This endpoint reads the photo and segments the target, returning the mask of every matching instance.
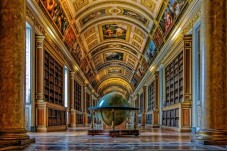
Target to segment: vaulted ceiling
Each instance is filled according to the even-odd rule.
[[[71,51],[71,52],[81,69],[91,84],[101,95],[113,91],[118,91],[126,95],[132,93],[147,70],[154,57],[156,54],[156,49],[161,47],[171,27],[167,32],[166,26],[167,16],[163,14],[169,9],[177,4],[181,5],[179,10],[182,10],[186,0],[157,0],[60,0],[40,0],[42,5],[46,10],[59,29]],[[176,10],[175,11],[171,10],[172,14],[172,21],[176,20],[179,14],[174,14]]]

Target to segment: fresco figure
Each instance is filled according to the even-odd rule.
[[[127,27],[126,25],[118,24],[107,24],[102,26],[103,36],[104,40],[109,39],[115,38],[120,39],[124,39],[125,41],[126,37]]]
[[[69,24],[62,8],[61,7],[59,0],[41,0],[42,3],[44,7],[49,14],[51,18],[58,28],[63,35],[65,35],[65,33],[67,29],[69,26]]]
[[[106,55],[106,61],[117,60],[123,61],[123,53],[117,52],[107,52]]]
[[[163,15],[159,24],[161,28],[164,33],[164,35],[167,35],[173,26],[175,21],[182,11],[183,6],[184,6],[187,1],[185,0],[169,0],[169,2],[165,11]]]

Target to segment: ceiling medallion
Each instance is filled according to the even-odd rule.
[[[110,8],[109,11],[109,13],[113,15],[117,15],[117,14],[121,13],[121,10],[118,8]]]

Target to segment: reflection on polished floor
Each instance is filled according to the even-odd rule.
[[[28,151],[46,151],[50,150],[54,151],[81,150],[137,150],[226,150],[225,146],[204,146],[200,144],[192,143],[191,142],[192,133],[182,133],[171,131],[146,127],[147,128],[140,128],[140,136],[134,136],[110,137],[105,135],[93,136],[87,136],[87,128],[82,128],[70,129],[66,132],[59,132],[37,133],[29,133],[30,136],[36,138],[36,143],[30,145],[23,150]]]

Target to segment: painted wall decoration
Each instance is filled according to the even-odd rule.
[[[83,58],[81,49],[79,45],[78,43],[77,45],[76,41],[73,46],[73,48],[71,52],[71,53],[77,62],[79,64],[80,64]]]
[[[115,68],[110,68],[108,69],[108,73],[113,73],[111,74],[119,73],[117,74],[121,73],[120,74],[122,73],[122,69],[120,68],[119,68],[113,67]]]
[[[148,20],[146,18],[139,14],[130,10],[124,9],[123,10],[123,15],[126,16],[133,18],[139,21],[146,26],[148,25]]]
[[[101,51],[105,49],[112,48],[118,48],[121,49],[119,48],[127,50],[131,52],[135,55],[137,56],[138,54],[135,50],[125,45],[119,44],[115,43],[117,44],[113,44],[111,43],[106,45],[105,45],[98,47],[100,48],[94,49],[91,53],[91,55],[94,56],[100,52]]]
[[[143,76],[146,72],[148,67],[148,65],[145,59],[143,57],[143,59],[139,67],[138,68],[137,73],[136,71],[137,79],[139,82]]]
[[[115,39],[119,39],[126,40],[126,35],[128,30],[128,26],[124,24],[120,24],[120,23],[118,24],[109,24],[101,25],[102,35],[102,40]]]
[[[188,0],[169,0],[169,2],[165,11],[163,15],[159,24],[165,36],[166,35],[168,34],[170,30],[173,26],[176,20],[181,13],[187,1]]]
[[[77,11],[88,4],[90,2],[87,0],[76,0],[73,4],[76,11]]]
[[[155,44],[153,40],[150,40],[150,41],[145,54],[145,59],[148,64],[150,64],[153,60],[155,57],[157,53],[157,50]]]
[[[70,27],[69,27],[65,36],[65,40],[67,44],[70,48],[73,48],[73,46],[76,40],[76,38],[72,28]]]
[[[84,58],[81,60],[80,67],[80,68],[83,72],[87,78],[88,80],[93,74],[93,73],[90,67],[89,66],[87,61],[86,58]]]
[[[134,87],[135,89],[137,87],[138,83],[137,79],[134,77],[133,76],[132,83],[132,84]]]
[[[98,73],[101,69],[102,69],[106,67],[108,67],[112,65],[112,63],[108,62],[103,64],[102,64],[98,67],[97,68]]]
[[[159,28],[157,28],[153,35],[153,39],[155,43],[157,49],[159,49],[163,43],[164,42],[163,39],[162,34]]]
[[[40,1],[45,9],[48,13],[50,17],[56,25],[60,31],[62,35],[65,35],[66,31],[69,26],[69,22],[68,22],[65,14],[60,4],[60,0],[42,0]]]
[[[102,9],[91,13],[85,17],[80,20],[82,26],[83,25],[84,25],[88,22],[94,19],[98,19],[96,18],[104,16],[106,15],[106,13],[105,9]]]
[[[106,61],[116,60],[121,61],[123,61],[123,58],[124,54],[119,52],[107,52],[105,53],[106,59]]]

